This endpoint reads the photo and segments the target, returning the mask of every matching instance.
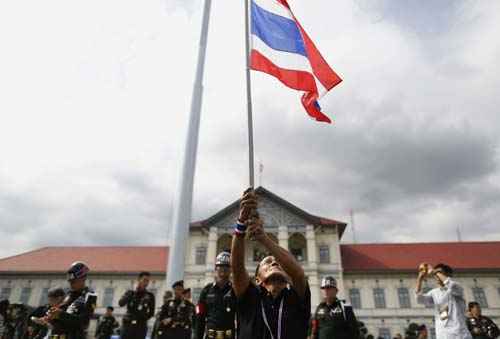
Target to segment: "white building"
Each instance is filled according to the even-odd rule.
[[[477,300],[484,306],[484,313],[491,316],[496,321],[500,320],[500,242],[392,244],[339,244],[347,224],[342,222],[312,215],[295,206],[263,188],[258,188],[260,215],[264,218],[266,231],[282,246],[289,249],[303,265],[311,287],[313,305],[318,304],[321,298],[319,284],[323,276],[332,275],[338,279],[341,297],[353,303],[358,318],[365,322],[370,333],[391,339],[397,333],[404,333],[404,329],[410,322],[425,323],[432,329],[432,309],[417,304],[413,292],[416,275],[416,267],[422,262],[436,263],[444,261],[456,269],[456,277],[465,287],[465,296],[468,301]],[[72,262],[79,260],[87,262],[92,270],[88,283],[99,295],[97,312],[101,314],[106,306],[113,305],[118,316],[125,311],[117,306],[119,297],[134,285],[138,272],[145,270],[151,272],[153,276],[150,288],[156,295],[158,307],[166,287],[164,282],[168,251],[166,247],[47,247],[0,260],[0,299],[8,298],[12,302],[21,302],[35,306],[46,302],[46,293],[49,287],[66,285],[64,272]],[[238,213],[238,201],[236,201],[208,219],[191,223],[186,256],[185,285],[193,289],[193,299],[196,300],[201,288],[212,279],[215,258],[217,253],[230,247],[232,229]],[[258,261],[264,254],[264,250],[256,243],[248,241],[246,264],[252,275]]]

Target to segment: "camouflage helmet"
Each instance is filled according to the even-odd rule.
[[[224,252],[219,253],[216,258],[215,266],[230,266],[230,253],[226,251],[222,251]]]
[[[323,278],[321,282],[321,289],[330,288],[337,288],[337,282],[335,278],[331,276],[327,276]]]

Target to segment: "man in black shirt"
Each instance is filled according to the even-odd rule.
[[[312,339],[358,339],[360,333],[357,321],[351,305],[346,304],[344,300],[337,299],[337,283],[334,277],[328,276],[322,279],[321,288],[325,295],[325,300],[318,305],[314,316],[312,332]]]
[[[262,219],[257,214],[257,200],[253,189],[248,189],[244,194],[240,203],[240,211],[232,242],[231,263],[233,278],[233,287],[237,300],[237,313],[239,328],[238,339],[306,339],[310,316],[311,300],[310,292],[303,269],[289,252],[278,245],[264,232]],[[266,257],[258,264],[255,275],[255,285],[251,280],[245,267],[245,236],[248,228],[248,236],[262,245],[271,255]]]
[[[128,290],[119,301],[119,306],[122,307],[126,306],[127,310],[122,322],[121,337],[123,339],[145,339],[148,329],[147,324],[148,320],[154,315],[155,309],[155,296],[147,290],[151,276],[149,272],[141,272],[138,277],[138,282],[136,290]]]
[[[96,331],[96,339],[110,339],[114,332],[114,330],[120,326],[113,315],[114,308],[111,306],[106,307],[106,312],[99,320]]]
[[[161,339],[168,339],[172,338],[179,339],[191,339],[192,330],[191,332],[195,306],[188,300],[185,300],[183,296],[184,289],[184,285],[183,281],[177,281],[172,286],[174,293],[174,298],[167,300],[162,307],[158,315],[158,326],[156,330],[155,337]]]
[[[199,300],[196,309],[196,331],[195,339],[233,339],[235,336],[235,297],[230,279],[230,254],[227,252],[222,252],[216,257],[215,270],[215,282],[206,285],[200,294]]]

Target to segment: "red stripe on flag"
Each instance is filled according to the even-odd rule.
[[[294,18],[296,23],[299,28],[304,41],[308,58],[312,68],[313,72],[316,77],[323,85],[328,91],[343,81],[333,70],[328,64],[314,44],[300,24],[294,16]]]
[[[285,85],[293,89],[306,92],[302,98],[302,103],[308,114],[318,121],[327,122],[331,123],[331,120],[325,115],[314,105],[318,96],[318,92],[314,76],[310,73],[303,71],[291,70],[280,68],[256,50],[252,50],[251,55],[251,62],[250,67],[254,70],[266,73],[275,77]]]

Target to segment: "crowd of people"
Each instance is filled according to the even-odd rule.
[[[120,325],[113,315],[113,308],[109,306],[99,320],[95,334],[97,339],[109,339],[118,331],[121,339],[143,339],[147,337],[149,319],[155,317],[151,339],[375,339],[358,320],[352,306],[337,297],[339,291],[336,279],[330,276],[323,278],[320,285],[324,297],[311,316],[311,294],[309,284],[303,269],[294,256],[271,239],[264,230],[263,221],[258,212],[258,202],[255,193],[250,189],[244,192],[240,204],[239,216],[235,223],[231,249],[220,253],[215,260],[214,281],[203,288],[196,306],[191,302],[191,293],[182,280],[175,282],[171,291],[166,292],[157,313],[155,297],[148,289],[151,276],[149,272],[140,272],[135,289],[129,290],[119,299],[119,306],[127,309]],[[35,309],[5,301],[0,301],[0,339],[86,339],[90,320],[94,315],[97,295],[85,285],[89,268],[84,262],[75,262],[68,270],[69,291],[54,287],[48,293],[48,304]],[[462,287],[453,279],[453,269],[444,263],[432,267],[427,264],[421,264],[415,289],[418,303],[433,303],[435,308],[435,321],[436,339],[498,338],[499,329],[492,320],[482,315],[480,305],[472,301],[466,308]],[[245,266],[245,246],[247,239],[260,243],[269,254],[260,261],[252,277]],[[426,325],[410,324],[403,338],[422,339],[429,337]],[[423,281],[430,278],[435,280],[437,287],[425,293],[422,288]],[[397,334],[394,339],[402,339],[403,335]]]

